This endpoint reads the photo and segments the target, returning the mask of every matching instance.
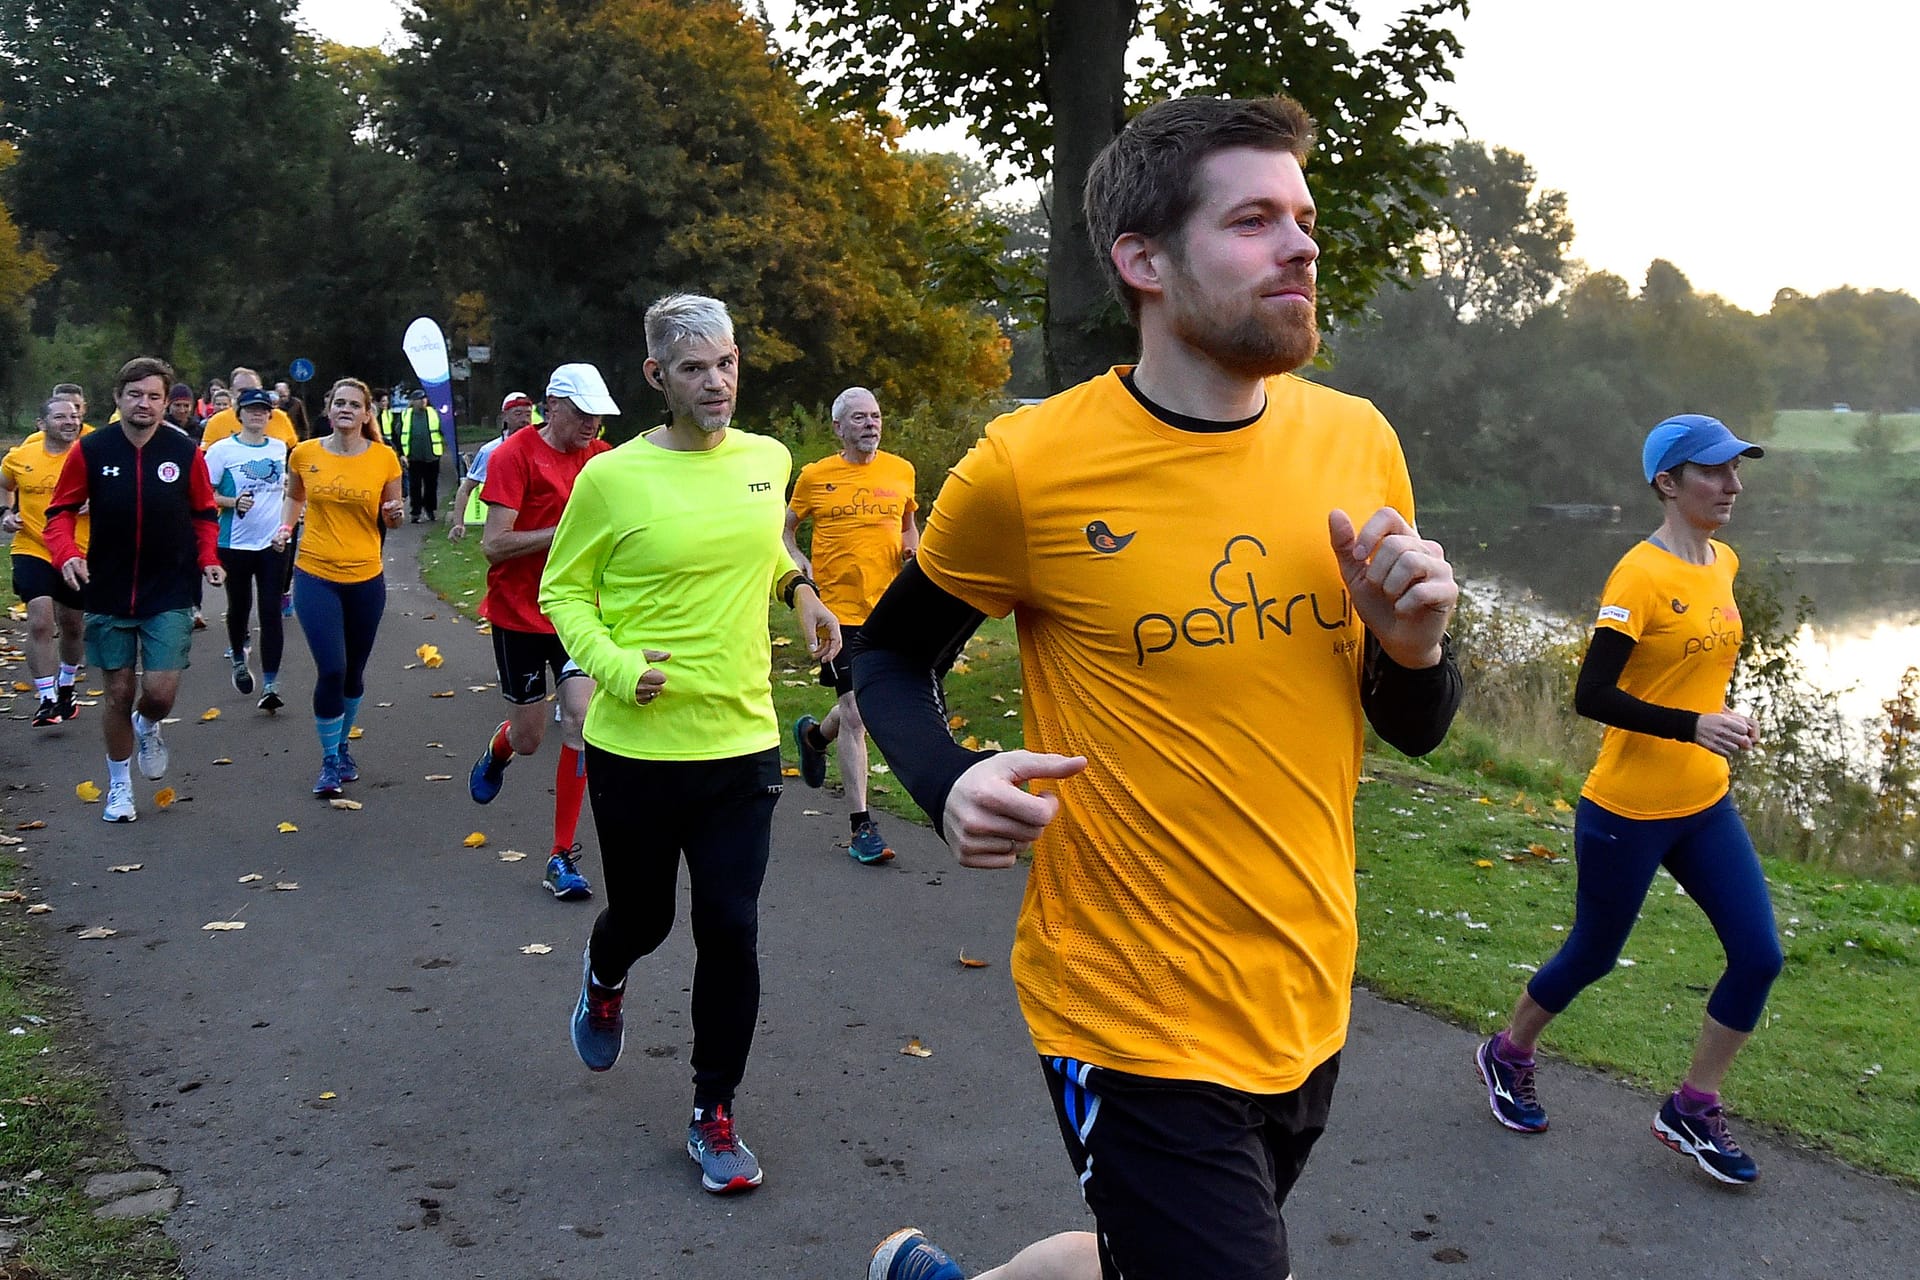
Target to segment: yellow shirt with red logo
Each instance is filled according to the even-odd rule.
[[[324,580],[342,583],[361,583],[383,572],[380,502],[385,485],[402,476],[396,453],[385,443],[373,443],[356,455],[340,455],[327,448],[324,437],[299,443],[288,456],[288,477],[297,478],[304,490],[304,527],[295,566]]]
[[[1161,423],[1111,373],[990,423],[984,438],[952,471],[932,509],[917,561],[933,583],[993,617],[1015,612],[1022,657],[1026,746],[1089,758],[1085,773],[1057,784],[1062,810],[1035,847],[1012,960],[1015,981],[1036,1049],[1146,1076],[1204,1080],[1255,1093],[1289,1092],[1345,1043],[1356,947],[1353,808],[1364,734],[1358,691],[1363,638],[1328,538],[1328,512],[1343,508],[1359,523],[1386,505],[1413,518],[1411,486],[1397,437],[1372,404],[1289,375],[1267,380],[1267,409],[1252,426],[1208,434]]]
[[[43,539],[47,507],[71,448],[57,455],[46,450],[44,433],[8,451],[0,463],[0,468],[18,495],[17,504],[21,526],[13,536],[11,553],[50,561],[50,554]],[[75,520],[75,541],[84,553],[88,545],[91,517],[82,513]]]
[[[1619,631],[1636,642],[1619,682],[1621,690],[1647,703],[1708,714],[1722,711],[1744,633],[1732,590],[1739,559],[1728,545],[1710,540],[1715,559],[1708,565],[1694,565],[1645,540],[1627,552],[1613,570],[1603,592],[1595,626]],[[1583,785],[1582,796],[1621,816],[1638,819],[1672,818],[1697,813],[1718,802],[1730,789],[1728,759],[1698,745],[1607,727],[1596,764]]]
[[[224,438],[239,434],[241,430],[237,410],[229,408],[220,411],[207,420],[203,429],[200,442],[203,449]],[[301,441],[289,415],[277,407],[272,409],[265,433],[267,437],[281,441],[291,450]]]
[[[843,625],[862,624],[902,566],[902,521],[916,508],[914,468],[905,458],[881,451],[868,464],[854,463],[839,453],[809,464],[800,470],[788,508],[802,521],[812,519],[811,563],[822,601]]]

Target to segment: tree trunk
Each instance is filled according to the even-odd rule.
[[[1124,124],[1125,54],[1137,18],[1138,0],[1053,0],[1046,15],[1047,97],[1053,123],[1052,190],[1045,327],[1047,376],[1051,391],[1074,385],[1134,356],[1138,344],[1121,308],[1111,297],[1099,259],[1089,241],[1081,198],[1092,161]]]

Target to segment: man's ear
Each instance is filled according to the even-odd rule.
[[[648,383],[656,389],[664,390],[664,384],[659,364],[649,357],[643,364],[643,376]]]
[[[1130,232],[1118,237],[1110,251],[1110,257],[1124,283],[1136,291],[1142,293],[1158,294],[1162,292],[1161,273],[1166,254],[1165,249],[1144,235]]]

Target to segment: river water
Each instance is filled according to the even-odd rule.
[[[1863,563],[1825,553],[1817,546],[1784,548],[1763,512],[1743,524],[1740,511],[1722,537],[1740,554],[1742,576],[1764,572],[1777,557],[1791,575],[1781,593],[1789,599],[1806,595],[1815,606],[1813,621],[1798,635],[1796,651],[1810,684],[1833,699],[1848,723],[1862,727],[1881,715],[1881,704],[1893,696],[1907,667],[1920,665],[1920,560]],[[1423,533],[1442,542],[1464,586],[1477,594],[1518,607],[1532,607],[1584,623],[1591,619],[1608,573],[1627,548],[1657,527],[1657,512],[1628,512],[1618,524],[1586,524],[1524,518],[1505,523],[1470,523],[1441,514],[1421,519]]]

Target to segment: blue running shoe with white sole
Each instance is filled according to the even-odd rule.
[[[918,1228],[908,1227],[892,1233],[875,1248],[868,1270],[868,1280],[965,1280],[964,1273],[949,1255],[928,1240]]]
[[[1495,1038],[1490,1038],[1477,1048],[1475,1061],[1487,1090],[1488,1102],[1494,1118],[1507,1128],[1524,1133],[1543,1133],[1549,1126],[1547,1114],[1538,1101],[1534,1085],[1535,1067],[1531,1062],[1517,1066],[1502,1059],[1494,1052]]]
[[[348,749],[347,742],[343,739],[335,755],[336,764],[341,781],[348,783],[359,781],[360,772]]]
[[[590,948],[583,955],[582,991],[571,1020],[571,1036],[576,1051],[585,1065],[594,1072],[612,1069],[620,1056],[624,1041],[624,1022],[622,1010],[625,986],[615,989],[603,987],[592,979]]]
[[[567,901],[589,898],[593,895],[590,883],[577,869],[574,858],[580,848],[577,844],[567,849],[555,848],[550,856],[543,883],[556,899]]]
[[[492,738],[507,728],[503,721],[490,738],[480,757],[471,768],[469,779],[471,797],[477,804],[488,805],[499,793],[504,783],[504,772],[512,757],[504,761],[495,759],[492,749]]]
[[[715,1106],[709,1115],[703,1116],[697,1111],[688,1129],[687,1154],[701,1166],[703,1187],[715,1195],[726,1195],[748,1191],[762,1184],[762,1170],[753,1152],[737,1134],[731,1106]]]
[[[799,767],[803,781],[810,787],[817,789],[825,785],[827,762],[825,752],[812,746],[810,740],[811,733],[817,730],[818,722],[810,715],[801,715],[793,726],[793,735],[797,750]]]
[[[339,770],[338,757],[332,754],[324,756],[312,793],[317,797],[328,799],[338,798],[342,792],[342,781]]]
[[[1666,1100],[1650,1127],[1656,1138],[1672,1150],[1691,1157],[1710,1175],[1722,1183],[1741,1185],[1756,1182],[1758,1175],[1756,1162],[1741,1149],[1728,1130],[1722,1108],[1716,1105],[1699,1115],[1691,1115],[1679,1108],[1677,1092]]]

